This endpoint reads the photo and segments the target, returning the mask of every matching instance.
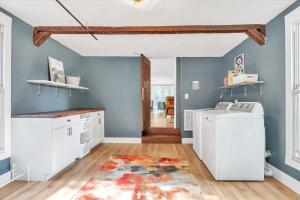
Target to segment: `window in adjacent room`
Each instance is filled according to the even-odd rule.
[[[153,103],[153,110],[155,110],[159,109],[160,105],[159,107],[160,102],[165,103],[167,95],[168,96],[174,96],[174,87],[170,85],[152,85],[151,88],[151,99]]]
[[[10,157],[11,149],[10,145],[11,133],[11,65],[11,18],[1,12],[0,13],[0,160]]]
[[[299,170],[300,170],[300,10],[299,8],[287,15],[285,19],[286,33],[286,160],[286,164],[287,164]]]

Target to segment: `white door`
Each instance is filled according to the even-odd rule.
[[[53,173],[59,172],[60,171],[68,165],[67,154],[67,145],[66,147],[67,140],[66,142],[67,137],[66,135],[68,131],[67,127],[63,127],[58,129],[52,130],[52,161]]]
[[[12,19],[8,16],[1,12],[0,13],[0,160],[11,157],[11,27]]]

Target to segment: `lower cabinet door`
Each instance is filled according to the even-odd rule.
[[[60,171],[65,168],[68,164],[66,159],[67,155],[67,147],[66,145],[67,141],[67,137],[66,137],[68,129],[65,127],[57,129],[53,130],[52,131],[52,169],[53,173],[56,173]]]
[[[92,130],[91,145],[92,148],[99,144],[100,135],[99,134],[99,126],[100,120],[99,122],[99,117],[96,117],[92,119]]]
[[[80,124],[73,124],[73,125],[69,127],[70,134],[68,134],[67,142],[68,150],[68,159],[70,163],[69,164],[75,161],[75,159],[80,157]]]

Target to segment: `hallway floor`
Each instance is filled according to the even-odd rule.
[[[191,172],[200,182],[203,193],[203,199],[208,200],[217,200],[221,199],[228,200],[292,200],[300,199],[298,195],[273,178],[268,178],[263,182],[216,182],[212,177],[202,162],[197,158],[192,149],[191,145],[173,144],[102,144],[95,148],[90,154],[49,181],[45,182],[34,182],[16,181],[0,189],[0,199],[5,200],[40,200],[44,199],[51,200],[70,200],[88,180],[99,170],[99,166],[105,163],[113,154],[126,155],[148,155],[154,157],[174,157],[188,160],[191,168]]]
[[[170,116],[171,115],[166,116],[165,111],[152,111],[151,114],[151,127],[159,127],[170,128],[174,128],[174,117]]]

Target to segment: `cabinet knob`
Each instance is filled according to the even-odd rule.
[[[70,118],[69,120],[68,118],[67,122],[71,122]]]

